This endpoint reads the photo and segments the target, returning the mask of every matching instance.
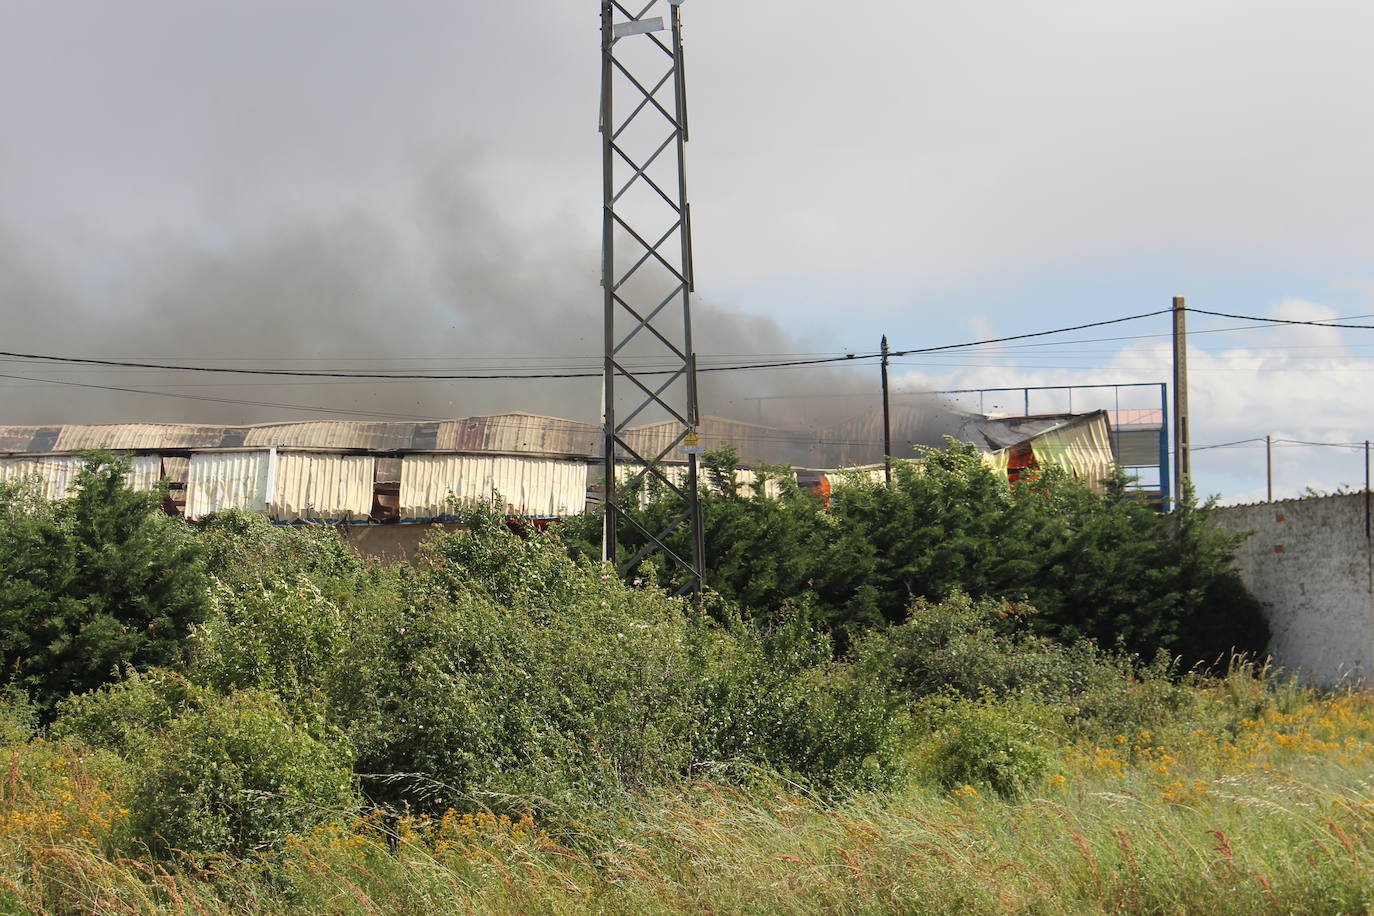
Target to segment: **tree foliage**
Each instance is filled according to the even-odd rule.
[[[182,523],[161,513],[162,492],[134,492],[125,487],[129,460],[98,453],[89,455],[68,498],[47,504],[24,484],[0,487],[0,655],[6,682],[25,688],[45,714],[64,696],[101,685],[122,666],[172,665],[182,657],[191,625],[201,619],[206,605],[206,583],[200,547]]]
[[[833,490],[828,507],[781,475],[781,496],[741,495],[735,485],[735,454],[728,450],[708,455],[701,499],[706,535],[708,584],[766,619],[792,600],[808,600],[820,620],[849,637],[875,623],[901,623],[915,599],[941,600],[956,592],[1028,602],[1039,611],[1021,623],[1065,643],[1087,638],[1149,658],[1160,650],[1192,661],[1212,662],[1234,650],[1263,651],[1268,634],[1258,608],[1232,566],[1239,539],[1211,523],[1212,503],[1199,504],[1190,496],[1170,516],[1159,515],[1117,475],[1100,496],[1055,467],[1014,483],[983,461],[974,446],[951,443],[946,449],[920,449],[919,461],[898,463],[890,486],[857,472]],[[657,531],[681,511],[679,497],[659,491],[635,514],[645,527]],[[599,532],[599,518],[570,525],[569,537],[589,551]],[[623,545],[634,551],[641,541],[629,531]],[[670,579],[674,572],[659,560],[658,575]],[[683,531],[673,547],[688,550]],[[776,469],[760,468],[759,474],[779,476]]]

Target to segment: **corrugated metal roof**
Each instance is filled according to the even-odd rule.
[[[599,425],[525,413],[510,413],[430,422],[362,422],[325,420],[238,426],[219,426],[184,424],[108,424],[32,427],[0,427],[0,452],[28,453],[70,451],[104,448],[118,450],[186,450],[251,447],[281,447],[379,451],[454,450],[592,456],[600,452],[601,432]]]
[[[226,427],[218,426],[171,424],[112,424],[108,425],[64,425],[48,451],[74,451],[91,449],[218,448],[224,440]]]
[[[805,463],[828,467],[840,467],[875,463],[883,461],[883,417],[881,407],[820,428],[817,432],[813,458]],[[909,457],[916,445],[942,445],[941,434],[948,434],[965,441],[971,441],[950,417],[960,417],[941,402],[932,398],[921,403],[891,405],[890,422],[892,433],[892,452],[895,457]]]
[[[385,451],[454,451],[596,457],[601,454],[601,428],[596,424],[518,412],[429,422],[361,422],[325,420],[243,426],[141,424],[29,427],[0,427],[0,451],[37,453],[102,447],[133,450],[239,448],[246,446]],[[818,429],[783,428],[704,416],[697,433],[708,450],[732,444],[746,465],[758,462],[814,467],[839,467],[881,461],[882,413],[876,409]],[[896,405],[892,409],[893,455],[906,456],[914,444],[939,444],[942,432],[993,450],[1015,444],[1080,414],[1057,414],[992,418],[956,412],[934,398],[927,402]],[[676,421],[661,421],[627,429],[625,439],[646,459],[659,455],[683,429]],[[1123,459],[1132,466],[1157,461],[1146,440],[1129,439],[1130,429],[1122,431]],[[1159,410],[1121,411],[1121,419],[1134,428],[1159,421]],[[679,460],[682,454],[674,450],[666,459]]]
[[[46,452],[51,450],[61,429],[60,425],[47,427],[0,427],[0,451],[9,452]]]
[[[385,450],[403,450],[412,448],[417,423],[358,422],[338,421],[308,421],[306,422],[261,425],[247,428],[241,444],[248,446],[269,446]]]
[[[810,465],[814,463],[817,434],[813,430],[780,428],[710,416],[701,417],[697,432],[702,446],[708,449],[717,449],[727,445],[733,446],[745,464],[762,462],[773,464]],[[683,430],[681,423],[669,420],[628,429],[624,439],[646,459],[653,460],[672,444]],[[663,460],[682,460],[682,453],[676,450],[664,456]]]
[[[1071,413],[1056,413],[1026,416],[986,417],[971,415],[964,416],[958,432],[951,434],[960,441],[972,442],[982,447],[993,449],[1004,448],[1023,442],[1041,433],[1082,415]]]
[[[591,456],[600,453],[601,429],[596,425],[557,418],[524,413],[513,412],[504,414],[450,421],[440,424],[435,449],[471,449],[495,452],[526,452],[556,455],[578,455]]]

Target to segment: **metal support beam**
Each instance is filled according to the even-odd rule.
[[[688,134],[680,0],[637,0],[628,8],[621,0],[603,0],[601,7],[602,70],[600,127],[603,151],[603,256],[602,269],[604,336],[603,400],[603,468],[606,491],[602,557],[630,575],[639,561],[655,553],[664,556],[675,571],[680,593],[701,591],[705,545],[698,489],[699,420],[695,357],[692,341],[691,297],[694,287],[690,211],[686,189],[685,150]],[[630,517],[639,497],[633,484],[650,475],[685,503],[681,516],[661,532],[653,532]],[[626,428],[635,419],[668,423],[667,448],[626,442]],[[653,466],[654,462],[686,460],[686,480],[675,482]],[[622,534],[643,545],[623,568],[618,554]],[[633,461],[629,487],[619,477],[619,464]],[[683,529],[689,533],[688,545],[669,543]]]

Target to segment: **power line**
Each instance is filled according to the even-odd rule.
[[[374,372],[228,367],[88,358],[0,351],[0,356],[15,360],[62,363],[97,367],[309,378],[412,381],[507,381],[551,379],[600,378],[602,372],[582,371],[530,372],[499,372],[477,369],[462,373],[420,372]],[[891,357],[927,354],[1005,343],[1118,324],[1168,313],[1169,308],[1154,311],[1060,328],[932,347],[892,350]],[[871,352],[778,361],[699,366],[699,372],[750,371],[836,364],[880,358],[881,353]],[[1218,317],[1257,322],[1264,326],[1292,325],[1352,329],[1374,329],[1374,325],[1270,318],[1191,308],[1187,311]],[[1159,338],[1167,334],[1148,334],[1072,341],[1068,344]],[[1189,336],[1247,329],[1241,328],[1200,329]],[[636,374],[667,375],[674,370],[645,370]],[[538,357],[508,357],[511,361]],[[1024,347],[1038,347],[1042,344],[1028,344]],[[492,369],[506,369],[510,366],[499,366]]]
[[[1274,444],[1283,444],[1297,446],[1315,446],[1334,447],[1356,449],[1364,449],[1364,442],[1322,442],[1301,440],[1285,439],[1273,439]]]
[[[430,416],[417,416],[369,411],[337,409],[307,405],[286,404],[214,397],[206,395],[196,395],[58,380],[42,379],[0,374],[0,378],[40,381],[47,384],[172,398],[228,404],[335,414],[349,416],[364,416],[381,420],[404,419],[428,422],[443,419]]]
[[[199,366],[90,358],[80,358],[6,351],[0,351],[0,357],[25,360],[123,368],[296,377],[325,378],[418,380],[469,380],[473,381],[543,379],[600,378],[601,372],[520,373],[481,374],[379,373]],[[891,351],[892,356],[920,354],[986,345],[1063,333],[1116,324],[1164,314],[1171,310],[1163,309],[1145,313],[1061,328],[956,344]],[[849,353],[839,356],[773,362],[699,367],[698,372],[741,371],[786,368],[848,362],[881,358],[881,352]],[[636,375],[667,375],[676,370],[650,370]]]
[[[1293,447],[1332,447],[1363,450],[1364,442],[1326,442],[1275,438],[1271,440],[1273,445],[1281,445]],[[1253,437],[1251,438],[1193,448],[1192,452],[1244,446],[1249,444],[1265,442],[1265,437]]]
[[[1225,448],[1236,447],[1250,443],[1263,442],[1265,437],[1256,437],[1246,439],[1192,448],[1194,452]]]
[[[1285,319],[1272,317],[1261,317],[1212,311],[1188,307],[1186,311],[1218,317],[1275,324],[1352,329],[1365,329],[1374,330],[1374,325],[1350,324],[1328,322],[1308,320]]]

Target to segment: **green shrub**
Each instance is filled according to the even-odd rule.
[[[738,621],[724,633],[711,626],[700,662],[700,710],[694,757],[700,761],[724,762],[737,761],[764,764],[789,777],[818,786],[873,787],[892,783],[900,777],[905,722],[902,699],[887,688],[886,678],[874,678],[853,665],[834,659],[834,642],[799,613],[786,616],[777,626],[763,632]]]
[[[0,747],[23,744],[33,737],[39,726],[39,712],[26,693],[13,686],[0,689]]]
[[[268,693],[246,689],[222,697],[205,693],[159,731],[137,777],[131,816],[134,832],[154,849],[202,853],[227,852],[239,854],[274,847],[288,835],[336,818],[356,804],[348,751],[340,741],[319,737],[294,723],[282,703]]]
[[[874,546],[860,529],[839,525],[836,516],[825,511],[818,496],[800,489],[788,469],[758,464],[752,496],[741,495],[736,487],[738,456],[731,447],[706,453],[702,463],[700,500],[704,531],[706,584],[720,595],[749,609],[757,619],[767,622],[792,603],[807,602],[817,618],[843,639],[851,631],[883,621],[872,583],[876,560]],[[649,476],[640,491],[650,501],[646,507],[630,512],[647,531],[662,531],[683,512],[682,499]],[[600,557],[602,515],[589,513],[562,526],[571,551],[577,556]],[[645,559],[659,580],[675,588],[685,582],[679,569],[670,566],[660,551]],[[646,542],[642,532],[630,526],[621,527],[621,548],[627,557],[635,554]],[[690,555],[687,527],[678,527],[667,541],[680,556]],[[776,496],[764,495],[769,479],[777,483]]]
[[[327,695],[337,678],[347,676],[338,663],[350,634],[345,615],[303,572],[290,577],[260,579],[253,588],[241,591],[217,580],[211,590],[211,614],[192,634],[193,656],[191,678],[222,692],[250,686],[270,690],[295,707]]]
[[[1074,708],[1069,725],[1080,735],[1103,739],[1118,735],[1135,735],[1143,731],[1151,732],[1161,740],[1177,740],[1194,728],[1202,726],[1212,729],[1225,717],[1220,708],[1204,702],[1206,695],[1200,688],[1208,681],[1195,672],[1179,672],[1176,660],[1161,652],[1148,664],[1140,664],[1128,659],[1118,659],[1115,664],[1104,664],[1090,672],[1087,683],[1072,699]]]
[[[181,674],[163,669],[155,669],[145,672],[129,669],[122,679],[86,693],[72,696],[60,703],[49,733],[53,738],[110,750],[130,760],[137,760],[150,753],[159,735],[173,719],[200,700],[203,694]]]
[[[1045,726],[1058,720],[1057,709],[1044,706],[1038,698],[1028,697],[1015,702],[976,701],[958,697],[928,699],[921,710],[921,717],[934,729],[929,742],[922,750],[922,759],[932,781],[947,790],[967,785],[990,788],[1003,798],[1015,798],[1043,779],[1050,765],[1053,736]]]
[[[207,515],[196,521],[194,526],[205,547],[207,571],[220,579],[234,579],[239,572],[281,567],[310,575],[347,575],[363,564],[358,555],[339,538],[331,527],[315,525],[277,525],[259,513],[230,509]]]
[[[376,802],[436,811],[447,807],[570,810],[720,764],[767,764],[818,784],[874,784],[898,756],[900,706],[881,682],[857,676],[850,665],[834,660],[831,640],[797,620],[763,635],[740,622],[731,630],[657,588],[624,583],[600,565],[571,560],[557,534],[515,533],[495,508],[480,506],[464,511],[465,529],[437,534],[422,547],[417,564],[384,571],[365,566],[310,561],[308,573],[295,568],[279,545],[300,537],[228,516],[213,538],[237,528],[260,546],[246,554],[231,545],[211,550],[216,577],[210,618],[196,631],[191,680],[219,692],[254,687],[281,696],[300,721],[324,721],[348,733],[365,788]]]
[[[184,524],[161,513],[162,493],[133,492],[124,486],[129,460],[93,453],[78,474],[72,496],[48,505],[20,487],[0,487],[0,661],[7,681],[26,690],[45,719],[63,697],[101,685],[127,664],[140,668],[178,664],[182,660],[188,629],[202,617],[205,607],[205,579],[201,549]]]
[[[130,671],[123,680],[64,701],[50,731],[53,739],[113,753],[133,765],[129,828],[132,838],[158,851],[242,853],[274,846],[288,834],[335,817],[355,804],[350,749],[338,732],[317,722],[302,724],[276,696],[254,688],[221,694],[197,685],[177,673],[157,669],[147,672]]]
[[[919,599],[912,603],[905,622],[873,632],[856,646],[855,655],[872,677],[891,677],[896,687],[912,698],[952,691],[971,698],[989,694],[1004,696],[1032,690],[1048,698],[1062,701],[1083,688],[1091,671],[1107,662],[1092,643],[1081,642],[1067,646],[1030,634],[1027,622],[1037,612],[1027,605],[987,598],[975,600],[958,592],[938,604]]]
[[[427,571],[430,584],[452,595],[477,594],[504,606],[524,608],[540,607],[555,608],[587,595],[587,586],[595,581],[585,576],[586,565],[579,565],[567,556],[556,528],[540,530],[532,526],[518,534],[511,530],[497,503],[479,502],[472,506],[452,506],[461,528],[449,533],[439,533],[422,543],[415,563]]]

